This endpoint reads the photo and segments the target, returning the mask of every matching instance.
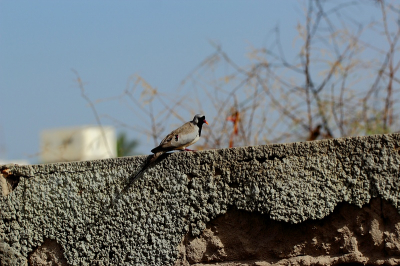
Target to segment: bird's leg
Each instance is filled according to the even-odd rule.
[[[193,150],[185,148],[185,149],[183,150],[188,151],[196,152],[196,150]]]

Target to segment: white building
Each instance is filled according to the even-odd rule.
[[[47,129],[42,131],[40,136],[41,140],[41,163],[46,163],[68,161],[79,161],[112,158],[117,156],[116,149],[116,136],[114,127],[108,126],[98,127],[100,126],[80,126],[78,127],[72,127],[52,129]]]

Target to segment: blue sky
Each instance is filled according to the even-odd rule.
[[[130,75],[138,74],[162,91],[173,95],[182,79],[208,55],[216,49],[209,42],[218,43],[239,65],[248,62],[246,54],[251,46],[262,47],[269,41],[271,30],[280,24],[283,44],[290,48],[296,33],[296,24],[304,17],[298,1],[93,1],[10,1],[0,0],[0,90],[1,94],[0,115],[0,159],[27,159],[34,163],[40,160],[33,155],[39,152],[39,136],[41,129],[96,124],[95,117],[81,95],[71,68],[77,70],[85,83],[86,94],[93,100],[120,95],[125,88]],[[134,114],[116,106],[106,104],[98,107],[99,114],[110,114],[132,125],[142,122]],[[150,138],[128,130],[128,137],[140,139],[139,153],[149,154],[153,144]],[[193,117],[182,114],[188,121]],[[109,126],[113,124],[109,121],[102,121]]]

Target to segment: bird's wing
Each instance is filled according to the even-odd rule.
[[[198,127],[190,122],[184,123],[184,125],[173,131],[169,134],[163,139],[158,147],[154,148],[151,152],[155,153],[156,152],[165,152],[185,148],[188,144],[192,144],[198,138],[199,134]]]

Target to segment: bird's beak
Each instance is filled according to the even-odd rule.
[[[208,126],[210,124],[205,120],[204,119],[204,124],[205,122]]]

